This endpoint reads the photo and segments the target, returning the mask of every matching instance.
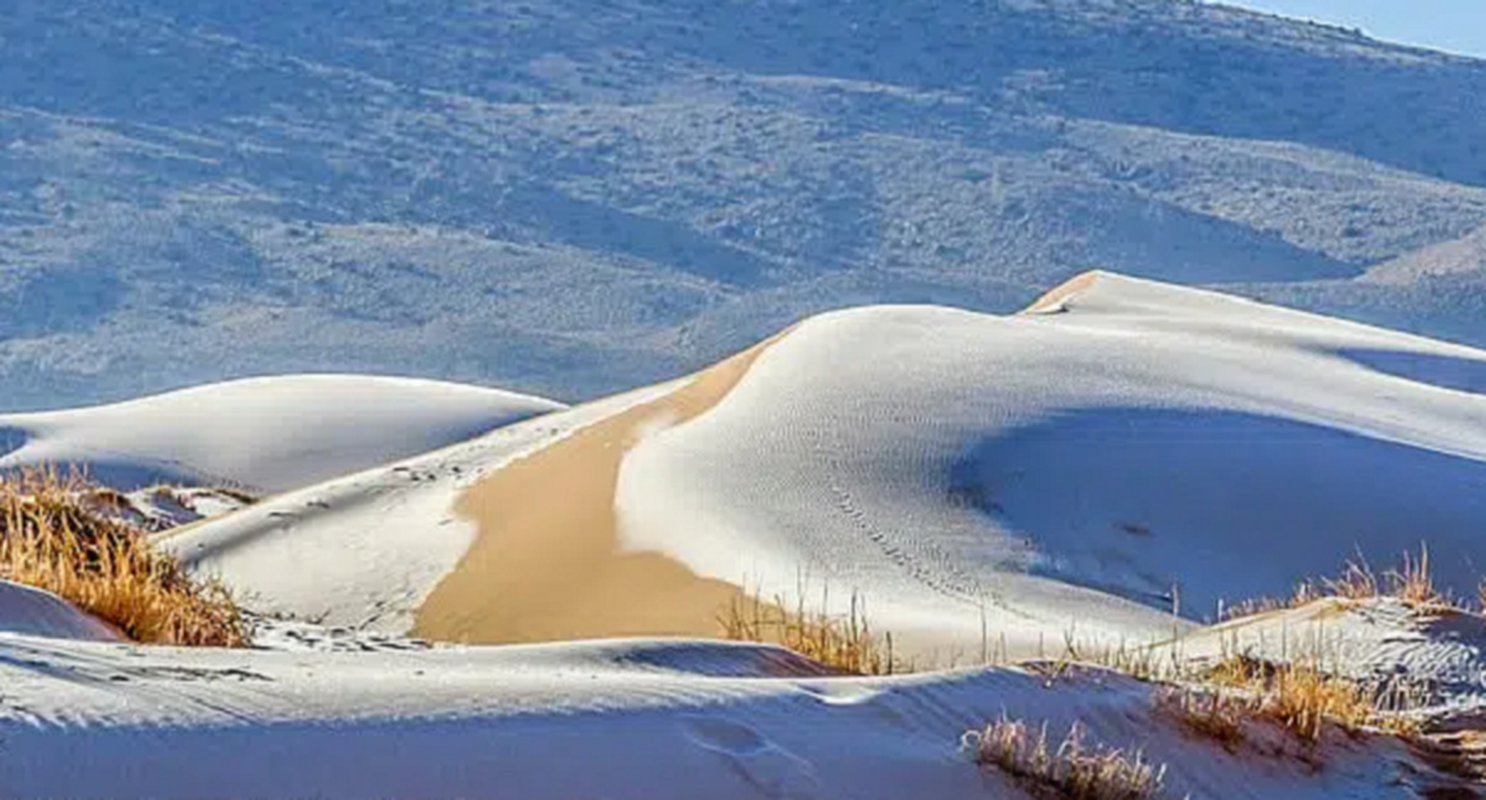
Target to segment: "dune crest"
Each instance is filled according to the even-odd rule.
[[[1079,294],[1091,288],[1103,273],[1098,270],[1090,270],[1068,280],[1043,294],[1019,313],[1029,315],[1036,314],[1059,313],[1067,310],[1067,303]]]

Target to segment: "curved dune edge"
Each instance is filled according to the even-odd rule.
[[[1067,302],[1088,289],[1098,280],[1101,274],[1099,270],[1090,270],[1072,278],[1045,293],[1019,313],[1024,315],[1054,313],[1065,310]]]
[[[491,644],[650,635],[719,636],[722,632],[718,612],[746,596],[738,585],[697,576],[678,561],[658,553],[621,551],[614,501],[621,460],[647,427],[657,422],[680,424],[705,412],[725,397],[766,349],[788,333],[789,329],[704,371],[680,389],[585,428],[554,445],[503,468],[469,488],[456,503],[455,511],[478,525],[477,539],[453,571],[434,588],[416,614],[415,635],[432,640]]]

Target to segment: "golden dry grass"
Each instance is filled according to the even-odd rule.
[[[1019,783],[1035,796],[1065,800],[1145,800],[1158,796],[1161,791],[1165,769],[1146,762],[1141,751],[1124,751],[1088,743],[1085,728],[1076,722],[1056,749],[1050,748],[1045,724],[1034,734],[1024,722],[1003,717],[983,730],[967,733],[963,741],[980,765],[998,770]]]
[[[862,599],[856,592],[850,596],[849,611],[841,616],[808,610],[801,590],[790,612],[784,598],[776,596],[771,602],[761,600],[755,595],[737,596],[718,614],[718,621],[727,639],[781,645],[842,673],[860,675],[883,675],[912,671],[914,666],[895,659],[891,634],[880,637],[871,629]],[[821,607],[828,607],[828,595],[823,591]]]
[[[1337,577],[1318,580],[1307,580],[1298,584],[1289,598],[1257,598],[1227,607],[1220,615],[1222,619],[1229,620],[1287,608],[1297,608],[1327,597],[1357,601],[1385,597],[1396,598],[1416,608],[1432,610],[1462,609],[1462,603],[1449,593],[1439,589],[1432,578],[1428,546],[1421,543],[1419,554],[1404,552],[1399,566],[1377,574],[1365,559],[1360,557],[1347,561]],[[1481,607],[1486,610],[1486,583],[1482,583]]]
[[[1183,687],[1169,687],[1157,695],[1157,709],[1178,723],[1192,734],[1215,741],[1231,752],[1236,750],[1246,737],[1246,724],[1253,716],[1252,707],[1248,699],[1237,695],[1231,691],[1218,688]]]
[[[238,608],[220,583],[198,580],[188,575],[176,560],[153,550],[139,531],[94,512],[85,501],[92,487],[76,476],[63,476],[55,470],[38,470],[0,479],[0,578],[50,591],[137,641],[158,644],[237,647],[246,643],[246,625]]]
[[[1313,660],[1290,663],[1271,663],[1243,656],[1235,656],[1224,659],[1203,673],[1200,680],[1204,690],[1228,694],[1228,712],[1276,722],[1306,742],[1318,741],[1327,723],[1352,731],[1372,729],[1400,735],[1418,734],[1418,721],[1408,713],[1417,703],[1411,687],[1395,682],[1361,682],[1338,676],[1323,669]]]

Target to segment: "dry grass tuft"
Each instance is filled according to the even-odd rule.
[[[1287,608],[1299,608],[1320,599],[1331,597],[1357,601],[1385,597],[1396,598],[1416,608],[1440,611],[1462,609],[1462,603],[1448,593],[1439,590],[1433,581],[1428,546],[1421,543],[1419,556],[1405,551],[1399,567],[1377,574],[1366,560],[1361,557],[1346,562],[1339,577],[1318,581],[1307,580],[1299,584],[1289,599],[1260,598],[1228,607],[1219,615],[1224,621]],[[1481,606],[1486,610],[1486,583],[1482,583]]]
[[[1351,680],[1328,673],[1313,662],[1287,663],[1270,663],[1242,656],[1226,658],[1203,675],[1203,683],[1218,693],[1229,693],[1230,712],[1242,712],[1246,717],[1272,720],[1291,731],[1304,742],[1318,742],[1328,722],[1349,730],[1374,729],[1398,735],[1412,736],[1419,732],[1418,721],[1407,712],[1418,703],[1410,687],[1395,682],[1368,683]]]
[[[259,495],[242,487],[222,484],[211,487],[212,492],[236,501],[245,505],[255,505],[260,499]]]
[[[1431,576],[1428,546],[1421,543],[1420,555],[1415,559],[1410,553],[1404,553],[1401,569],[1389,572],[1390,593],[1407,603],[1417,606],[1438,607],[1457,607],[1455,600],[1437,589]]]
[[[793,612],[786,610],[786,601],[777,595],[771,603],[754,596],[736,596],[717,617],[725,637],[731,640],[778,644],[843,673],[861,675],[885,675],[912,670],[913,666],[894,659],[891,633],[880,639],[871,629],[865,611],[865,604],[857,593],[851,594],[849,612],[844,615],[831,615],[806,609],[803,590],[798,596]],[[828,607],[828,597],[823,590],[821,608]]]
[[[234,647],[246,644],[246,625],[237,607],[221,584],[193,579],[174,559],[152,550],[140,532],[96,512],[87,502],[92,488],[74,474],[64,477],[55,470],[38,470],[0,479],[0,578],[50,591],[113,626],[135,641],[160,644]]]
[[[1081,724],[1075,723],[1060,745],[1050,751],[1045,724],[1034,737],[1026,723],[1003,717],[983,730],[966,734],[963,743],[980,765],[997,769],[1024,785],[1034,796],[1067,800],[1145,800],[1156,797],[1161,791],[1165,768],[1146,763],[1140,751],[1128,752],[1096,745],[1091,747],[1085,743],[1086,732]]]
[[[1231,752],[1235,752],[1246,738],[1246,723],[1254,717],[1251,701],[1229,690],[1210,688],[1169,687],[1157,696],[1157,708],[1197,736],[1215,741]]]

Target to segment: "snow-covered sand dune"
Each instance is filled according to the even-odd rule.
[[[422,379],[345,375],[296,375],[240,380],[202,386],[111,405],[49,412],[0,415],[0,469],[46,464],[85,467],[96,479],[120,488],[132,488],[156,482],[228,483],[266,491],[279,491],[313,483],[457,442],[509,423],[562,408],[558,403],[505,391]]]
[[[1169,636],[1216,612],[1219,601],[1287,593],[1300,578],[1330,574],[1357,551],[1382,564],[1428,540],[1441,583],[1472,591],[1486,560],[1486,397],[1473,389],[1486,371],[1484,352],[1199,291],[1093,272],[1055,291],[1019,316],[995,317],[936,307],[868,307],[817,316],[691,379],[508,427],[491,437],[340,484],[314,488],[167,540],[170,547],[279,610],[365,622],[365,610],[395,595],[393,631],[413,620],[417,634],[438,640],[499,642],[655,634],[714,635],[719,607],[743,589],[790,598],[803,586],[814,605],[825,587],[838,610],[857,591],[877,629],[892,631],[903,649],[938,653],[1058,651],[1064,634],[1141,643]]]
[[[1166,796],[1266,800],[1416,798],[1451,783],[1394,739],[1337,735],[1309,751],[1280,732],[1260,733],[1234,753],[1189,733],[1157,709],[1157,688],[1107,673],[1069,670],[1051,682],[1046,671],[996,669],[889,679],[822,678],[811,664],[775,648],[710,642],[637,641],[365,653],[306,653],[148,648],[0,635],[0,786],[7,795],[85,797],[430,797],[691,799],[818,798],[1015,798],[1027,796],[997,773],[981,771],[960,748],[962,734],[1006,715],[1046,725],[1056,739],[1078,720],[1093,744],[1144,749],[1147,760],[1166,766]]]
[[[200,572],[225,578],[245,604],[257,611],[328,623],[404,634],[413,624],[412,616],[430,590],[453,569],[475,540],[475,527],[455,511],[459,496],[484,474],[561,441],[575,431],[671,390],[674,385],[662,385],[517,423],[462,443],[272,497],[217,520],[159,534],[154,542]]]
[[[696,420],[652,433],[626,455],[615,495],[625,548],[665,552],[702,576],[757,583],[767,592],[791,592],[802,568],[839,591],[861,590],[880,628],[966,640],[979,634],[983,607],[990,632],[1023,647],[1052,631],[1072,629],[1140,640],[1170,632],[1174,607],[1190,618],[1214,614],[1220,600],[1285,593],[1302,577],[1329,574],[1356,551],[1385,564],[1427,539],[1444,583],[1471,592],[1486,564],[1486,396],[1458,388],[1486,370],[1486,353],[1198,291],[1096,272],[1076,280],[1016,317],[1000,318],[930,307],[862,308],[813,318],[770,347],[720,403]]]

